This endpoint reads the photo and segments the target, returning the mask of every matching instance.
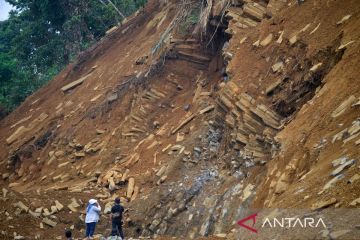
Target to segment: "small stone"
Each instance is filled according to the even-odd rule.
[[[331,176],[335,176],[339,174],[345,169],[349,167],[355,163],[355,160],[351,159],[353,160],[349,160],[342,164],[331,173]]]
[[[337,199],[335,198],[331,198],[331,199],[323,201],[318,202],[313,204],[311,208],[313,210],[315,210],[325,208],[336,203],[337,203]]]
[[[339,237],[344,235],[350,232],[350,230],[341,230],[337,231],[330,233],[330,238],[334,240],[338,239]]]
[[[201,149],[198,147],[194,147],[194,151],[200,154],[201,153]]]
[[[345,16],[344,16],[341,20],[337,22],[337,25],[339,25],[345,22],[351,18],[349,17],[353,16],[350,14]]]
[[[190,109],[190,104],[186,104],[184,107],[184,109],[185,111],[189,111]]]
[[[350,206],[358,206],[356,205],[360,204],[360,198],[358,198],[354,200],[350,203]]]
[[[158,121],[154,121],[153,124],[154,129],[155,128],[159,128],[160,127],[160,123]]]
[[[272,69],[274,73],[277,72],[282,72],[284,68],[284,63],[282,61],[275,63],[272,67]]]
[[[289,40],[291,46],[292,45],[296,43],[297,41],[297,35],[292,36]]]
[[[9,178],[10,174],[8,173],[4,173],[3,172],[2,177],[3,180],[7,180]]]
[[[60,151],[56,151],[54,154],[57,158],[62,157],[65,155],[64,151],[58,150]]]
[[[321,61],[320,63],[318,63],[312,66],[310,69],[311,72],[316,72],[322,65]]]
[[[25,239],[25,237],[20,235],[18,235],[14,237],[14,240],[20,240]]]
[[[326,183],[324,187],[323,186],[323,191],[328,189],[339,180],[343,178],[344,176],[345,175],[341,174],[337,176],[332,179]]]
[[[29,208],[30,207],[28,207],[22,202],[20,201],[16,203],[15,206],[16,207],[20,208],[22,211],[27,212],[28,212]]]
[[[83,152],[77,152],[74,154],[76,158],[81,158],[85,157],[85,153]]]
[[[276,194],[280,194],[284,192],[285,192],[288,187],[288,183],[282,181],[278,181],[276,185],[275,192]]]
[[[334,167],[336,167],[340,165],[345,163],[348,159],[346,156],[344,157],[342,157],[332,161],[333,168]]]
[[[101,171],[96,171],[94,175],[96,178],[100,177],[101,173]]]
[[[221,238],[226,238],[227,234],[223,233],[218,233],[220,234],[215,234],[216,237]]]
[[[6,198],[8,191],[6,188],[2,188],[3,198]]]
[[[106,130],[97,129],[96,130],[96,134],[100,135],[106,132],[104,131]]]
[[[43,223],[51,227],[55,227],[57,224],[57,223],[53,221],[48,218],[44,218],[42,221]]]
[[[55,205],[58,211],[61,211],[62,210],[64,206],[57,200],[55,200]]]
[[[271,43],[271,42],[273,38],[273,34],[271,32],[267,37],[260,42],[260,45],[264,47]]]
[[[163,181],[164,183],[167,178],[166,174],[165,176],[163,176],[158,180],[157,185],[159,185],[163,183]]]
[[[353,183],[359,179],[360,179],[360,175],[358,174],[356,174],[352,176],[348,181],[348,183],[352,184]]]

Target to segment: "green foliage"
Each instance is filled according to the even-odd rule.
[[[11,11],[9,19],[0,23],[0,109],[12,110],[22,102],[27,96],[35,91],[53,77],[79,53],[101,38],[109,28],[120,23],[122,18],[107,0],[5,0],[15,7],[15,10]],[[146,0],[112,0],[117,8],[126,16],[131,14],[146,3]]]
[[[179,30],[180,34],[185,35],[189,34],[190,31],[193,27],[195,25],[199,22],[200,14],[200,6],[198,6],[193,8],[192,8],[191,12],[188,15],[185,20],[186,21],[181,22],[181,23],[179,26]]]

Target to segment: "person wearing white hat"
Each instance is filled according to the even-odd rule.
[[[93,239],[93,237],[95,230],[96,224],[99,220],[101,209],[101,208],[97,200],[93,199],[90,199],[88,205],[87,205],[85,221],[86,225],[86,239]]]

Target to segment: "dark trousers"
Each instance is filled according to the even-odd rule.
[[[119,236],[120,234],[120,237],[124,240],[124,236],[122,228],[122,224],[121,220],[119,220],[113,219],[112,222],[112,234],[110,235],[115,236]]]
[[[93,237],[95,231],[96,223],[97,222],[92,222],[90,223],[86,223],[86,237]]]

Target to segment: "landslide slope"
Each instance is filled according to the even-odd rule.
[[[0,225],[4,238],[12,239],[14,232],[28,238],[53,239],[63,234],[63,228],[74,228],[75,237],[83,237],[84,205],[89,198],[97,197],[105,210],[97,231],[105,235],[110,232],[106,213],[114,198],[119,195],[128,211],[125,220],[126,235],[133,237],[159,235],[163,238],[196,239],[211,236],[229,239],[254,238],[236,225],[236,221],[249,215],[253,209],[285,208],[289,209],[358,208],[359,189],[360,99],[359,68],[360,4],[357,0],[337,1],[306,1],[302,6],[290,1],[209,1],[203,10],[208,11],[208,30],[203,38],[196,34],[201,26],[189,22],[195,9],[202,9],[198,1],[149,1],[146,8],[140,11],[82,55],[45,86],[26,100],[23,104],[0,123],[0,155],[4,189],[11,189],[2,199]],[[282,239],[294,239],[289,233],[273,232],[259,233],[257,239],[277,238]],[[352,226],[342,235],[343,239],[357,239],[358,230]],[[193,34],[183,33],[183,26],[187,26]],[[297,238],[307,239],[306,232],[302,231]],[[314,236],[321,238],[320,229]],[[24,220],[30,223],[23,227]]]

